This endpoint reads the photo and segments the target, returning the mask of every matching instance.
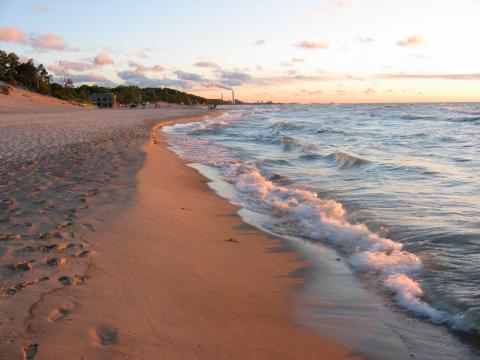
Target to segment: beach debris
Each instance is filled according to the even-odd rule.
[[[25,252],[31,252],[35,251],[35,247],[31,246],[27,246],[23,248],[22,251]]]
[[[9,265],[9,268],[14,271],[20,270],[21,271],[27,271],[31,270],[32,266],[31,263],[35,262],[33,261],[35,260],[31,260],[27,262],[14,263]]]
[[[23,360],[30,360],[34,358],[37,353],[38,345],[38,344],[34,343],[36,344],[31,344],[27,345],[22,348]]]
[[[50,279],[48,276],[44,276],[40,278],[39,277],[38,282],[42,282],[47,281]]]
[[[224,241],[235,243],[238,243],[239,241],[232,237],[229,238]]]
[[[52,266],[62,265],[66,263],[67,261],[67,259],[65,258],[51,258],[46,261],[46,263],[47,265]]]
[[[4,217],[0,218],[0,223],[6,223],[11,221],[11,219],[8,215],[7,217]]]
[[[51,235],[55,238],[56,238],[60,239],[64,237],[63,236],[60,232],[56,232]]]

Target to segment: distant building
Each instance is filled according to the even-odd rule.
[[[116,97],[117,96],[112,93],[95,93],[90,95],[89,99],[92,105],[96,106],[100,108],[115,108],[116,106]]]

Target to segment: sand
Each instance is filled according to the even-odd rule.
[[[329,359],[353,358],[351,351],[319,337],[296,324],[290,311],[295,287],[302,279],[288,275],[306,264],[295,253],[270,251],[281,246],[281,242],[243,223],[236,214],[237,209],[209,190],[205,179],[166,148],[162,138],[149,139],[153,127],[161,121],[191,121],[213,113],[200,109],[153,109],[149,110],[99,110],[62,112],[39,114],[0,114],[0,142],[3,165],[0,174],[0,241],[1,330],[0,359],[34,358],[39,359]]]

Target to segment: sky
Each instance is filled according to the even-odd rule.
[[[480,54],[478,22],[480,15],[480,0],[244,0],[235,2],[215,0],[137,0],[133,1],[119,0],[54,0],[48,1],[0,0],[0,49],[17,53],[23,59],[33,58],[36,62],[44,64],[50,73],[60,78],[67,72],[77,85],[84,83],[112,86],[123,84],[174,88],[210,98],[231,98],[231,88],[239,100],[311,103],[471,101],[480,101]]]

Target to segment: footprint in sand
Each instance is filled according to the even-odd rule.
[[[93,225],[89,224],[81,224],[84,229],[91,231],[95,231],[95,229]]]
[[[37,353],[38,344],[29,344],[31,345],[27,345],[22,348],[23,360],[29,360],[34,358]]]
[[[85,279],[85,277],[80,275],[75,274],[73,277],[73,278],[70,276],[62,276],[57,279],[61,284],[66,285],[80,285],[84,283]]]
[[[67,261],[67,259],[65,258],[51,258],[46,261],[46,264],[50,266],[56,266],[65,264]]]
[[[62,304],[59,308],[54,310],[47,316],[47,320],[51,322],[54,322],[59,320],[71,313],[71,312],[75,306],[76,305],[72,302],[67,302]]]
[[[111,345],[115,345],[118,341],[118,330],[106,325],[101,325],[96,328],[90,330],[90,337],[92,341],[96,344],[100,346]]]

